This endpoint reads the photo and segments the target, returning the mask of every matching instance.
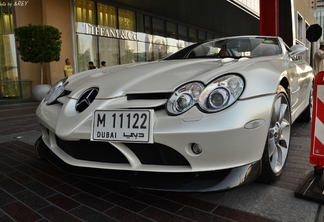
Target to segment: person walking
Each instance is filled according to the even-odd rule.
[[[324,41],[321,41],[320,44],[320,48],[315,52],[314,59],[314,71],[316,75],[319,72],[324,71]]]
[[[68,57],[65,61],[65,64],[63,68],[65,78],[66,77],[71,76],[73,73],[73,66],[72,68],[71,63]]]

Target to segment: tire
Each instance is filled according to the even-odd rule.
[[[290,145],[291,129],[291,111],[289,102],[287,94],[283,87],[279,86],[272,108],[271,117],[267,139],[265,146],[263,155],[262,160],[262,171],[259,177],[259,181],[266,183],[270,183],[275,181],[279,178],[282,173],[284,167],[287,160]]]
[[[300,122],[307,122],[311,121],[312,117],[313,100],[313,87],[312,85],[310,92],[309,99],[309,103],[305,110],[301,113],[297,120]]]

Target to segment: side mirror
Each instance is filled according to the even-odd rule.
[[[307,52],[308,50],[308,48],[302,45],[294,45],[290,48],[289,52],[289,56],[291,57],[299,55]]]

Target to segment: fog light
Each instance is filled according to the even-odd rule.
[[[193,153],[197,154],[197,155],[201,153],[202,151],[202,147],[198,144],[194,144],[196,143],[192,144],[191,148],[192,148]]]

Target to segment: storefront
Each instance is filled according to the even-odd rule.
[[[66,58],[70,59],[74,68],[74,73],[83,71],[88,69],[88,62],[92,60],[99,69],[101,61],[106,61],[106,65],[110,66],[128,63],[152,61],[158,60],[195,42],[227,35],[250,34],[259,34],[259,23],[257,15],[232,3],[238,0],[206,0],[203,5],[200,0],[180,1],[169,0],[159,1],[149,1],[139,0],[135,1],[113,0],[39,0],[25,1],[3,0],[0,6],[0,102],[11,100],[32,100],[31,88],[40,83],[40,64],[27,63],[22,61],[17,53],[14,32],[14,28],[31,24],[41,24],[54,26],[62,32],[62,47],[60,61],[45,64],[44,71],[44,82],[51,85],[64,77],[63,70],[64,62]],[[258,0],[252,0],[248,2],[258,2]]]
[[[167,55],[177,51],[194,42],[201,41],[218,36],[211,31],[207,31],[188,26],[129,10],[107,4],[99,3],[87,0],[74,0],[74,11],[78,65],[77,66],[78,71],[83,71],[87,69],[89,61],[93,61],[98,68],[101,61],[106,61],[107,66],[136,62],[141,62],[158,60],[163,58]]]
[[[1,67],[0,74],[0,99],[6,98],[9,99],[16,98],[21,96],[20,90],[22,87],[20,84],[18,75],[16,50],[14,34],[13,35],[14,29],[13,8],[9,6],[10,5],[4,2],[1,2],[0,5],[0,69]]]

